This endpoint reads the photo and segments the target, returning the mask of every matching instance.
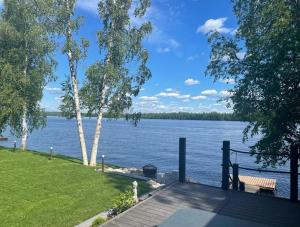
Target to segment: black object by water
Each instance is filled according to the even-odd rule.
[[[149,164],[147,166],[146,164],[143,168],[143,173],[145,177],[154,178],[156,178],[157,172],[157,167],[153,165]]]

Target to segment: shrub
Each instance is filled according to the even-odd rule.
[[[105,221],[103,218],[99,217],[95,219],[92,224],[91,227],[97,227],[106,222]]]
[[[116,210],[118,214],[123,212],[130,208],[131,207],[135,205],[135,202],[133,197],[134,195],[132,188],[129,189],[123,193],[119,194],[113,201],[113,208],[116,209]]]

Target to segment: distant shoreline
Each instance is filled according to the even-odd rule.
[[[175,113],[142,113],[140,117],[142,118],[140,119],[146,119],[167,120],[199,120],[218,121],[246,121],[246,120],[239,117],[232,113],[220,113],[216,112],[202,113],[194,113],[182,112],[179,112]],[[62,113],[60,112],[46,112],[46,115],[49,116],[63,117]],[[110,119],[114,118],[106,114],[104,114],[104,118]],[[83,117],[96,117],[96,115],[94,116],[88,116],[87,114],[83,113]],[[126,118],[126,115],[122,116],[120,117],[122,118]]]

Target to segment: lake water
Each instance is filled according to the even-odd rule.
[[[216,186],[221,186],[221,168],[222,154],[221,149],[223,140],[231,140],[231,148],[247,151],[249,145],[254,144],[254,140],[250,141],[245,144],[242,143],[242,132],[246,124],[242,122],[220,121],[199,121],[157,120],[142,120],[136,128],[130,123],[123,120],[105,120],[103,125],[102,138],[101,136],[99,158],[103,153],[107,162],[128,167],[136,167],[140,168],[149,163],[157,166],[160,171],[169,171],[178,169],[178,141],[180,137],[187,137],[187,175],[193,179],[201,183]],[[66,155],[80,158],[80,146],[78,140],[75,121],[56,117],[49,117],[47,127],[42,130],[33,132],[29,137],[28,142],[28,148],[40,151],[48,152],[50,147],[54,147],[55,152]],[[253,172],[240,170],[241,175],[250,175],[277,179],[277,187],[276,196],[289,197],[289,175]],[[232,163],[236,161],[243,167],[258,168],[259,166],[254,163],[255,158],[247,155],[238,155],[232,154],[231,159]],[[84,125],[88,150],[90,151],[94,133],[96,120],[85,118]],[[13,141],[16,139],[7,132],[3,134],[10,139],[5,142],[0,142],[1,146],[13,146]],[[288,170],[287,166],[283,169]],[[19,146],[19,140],[17,142]]]

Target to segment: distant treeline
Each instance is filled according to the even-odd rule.
[[[211,120],[230,121],[241,121],[242,119],[231,113],[220,113],[216,112],[202,113],[192,113],[182,112],[178,112],[176,113],[148,113],[142,114],[142,118],[145,119],[166,119],[185,120]]]
[[[175,113],[145,113],[141,114],[141,119],[164,119],[185,120],[209,120],[230,121],[243,121],[246,119],[242,119],[234,114],[230,113],[220,113],[216,112],[202,113],[192,113],[182,112],[179,112]],[[57,116],[62,117],[62,114],[59,112],[47,112],[47,116]],[[112,118],[109,114],[104,114],[105,119],[106,118]],[[84,117],[87,117],[87,114],[82,113]],[[126,118],[125,114],[123,117]]]

